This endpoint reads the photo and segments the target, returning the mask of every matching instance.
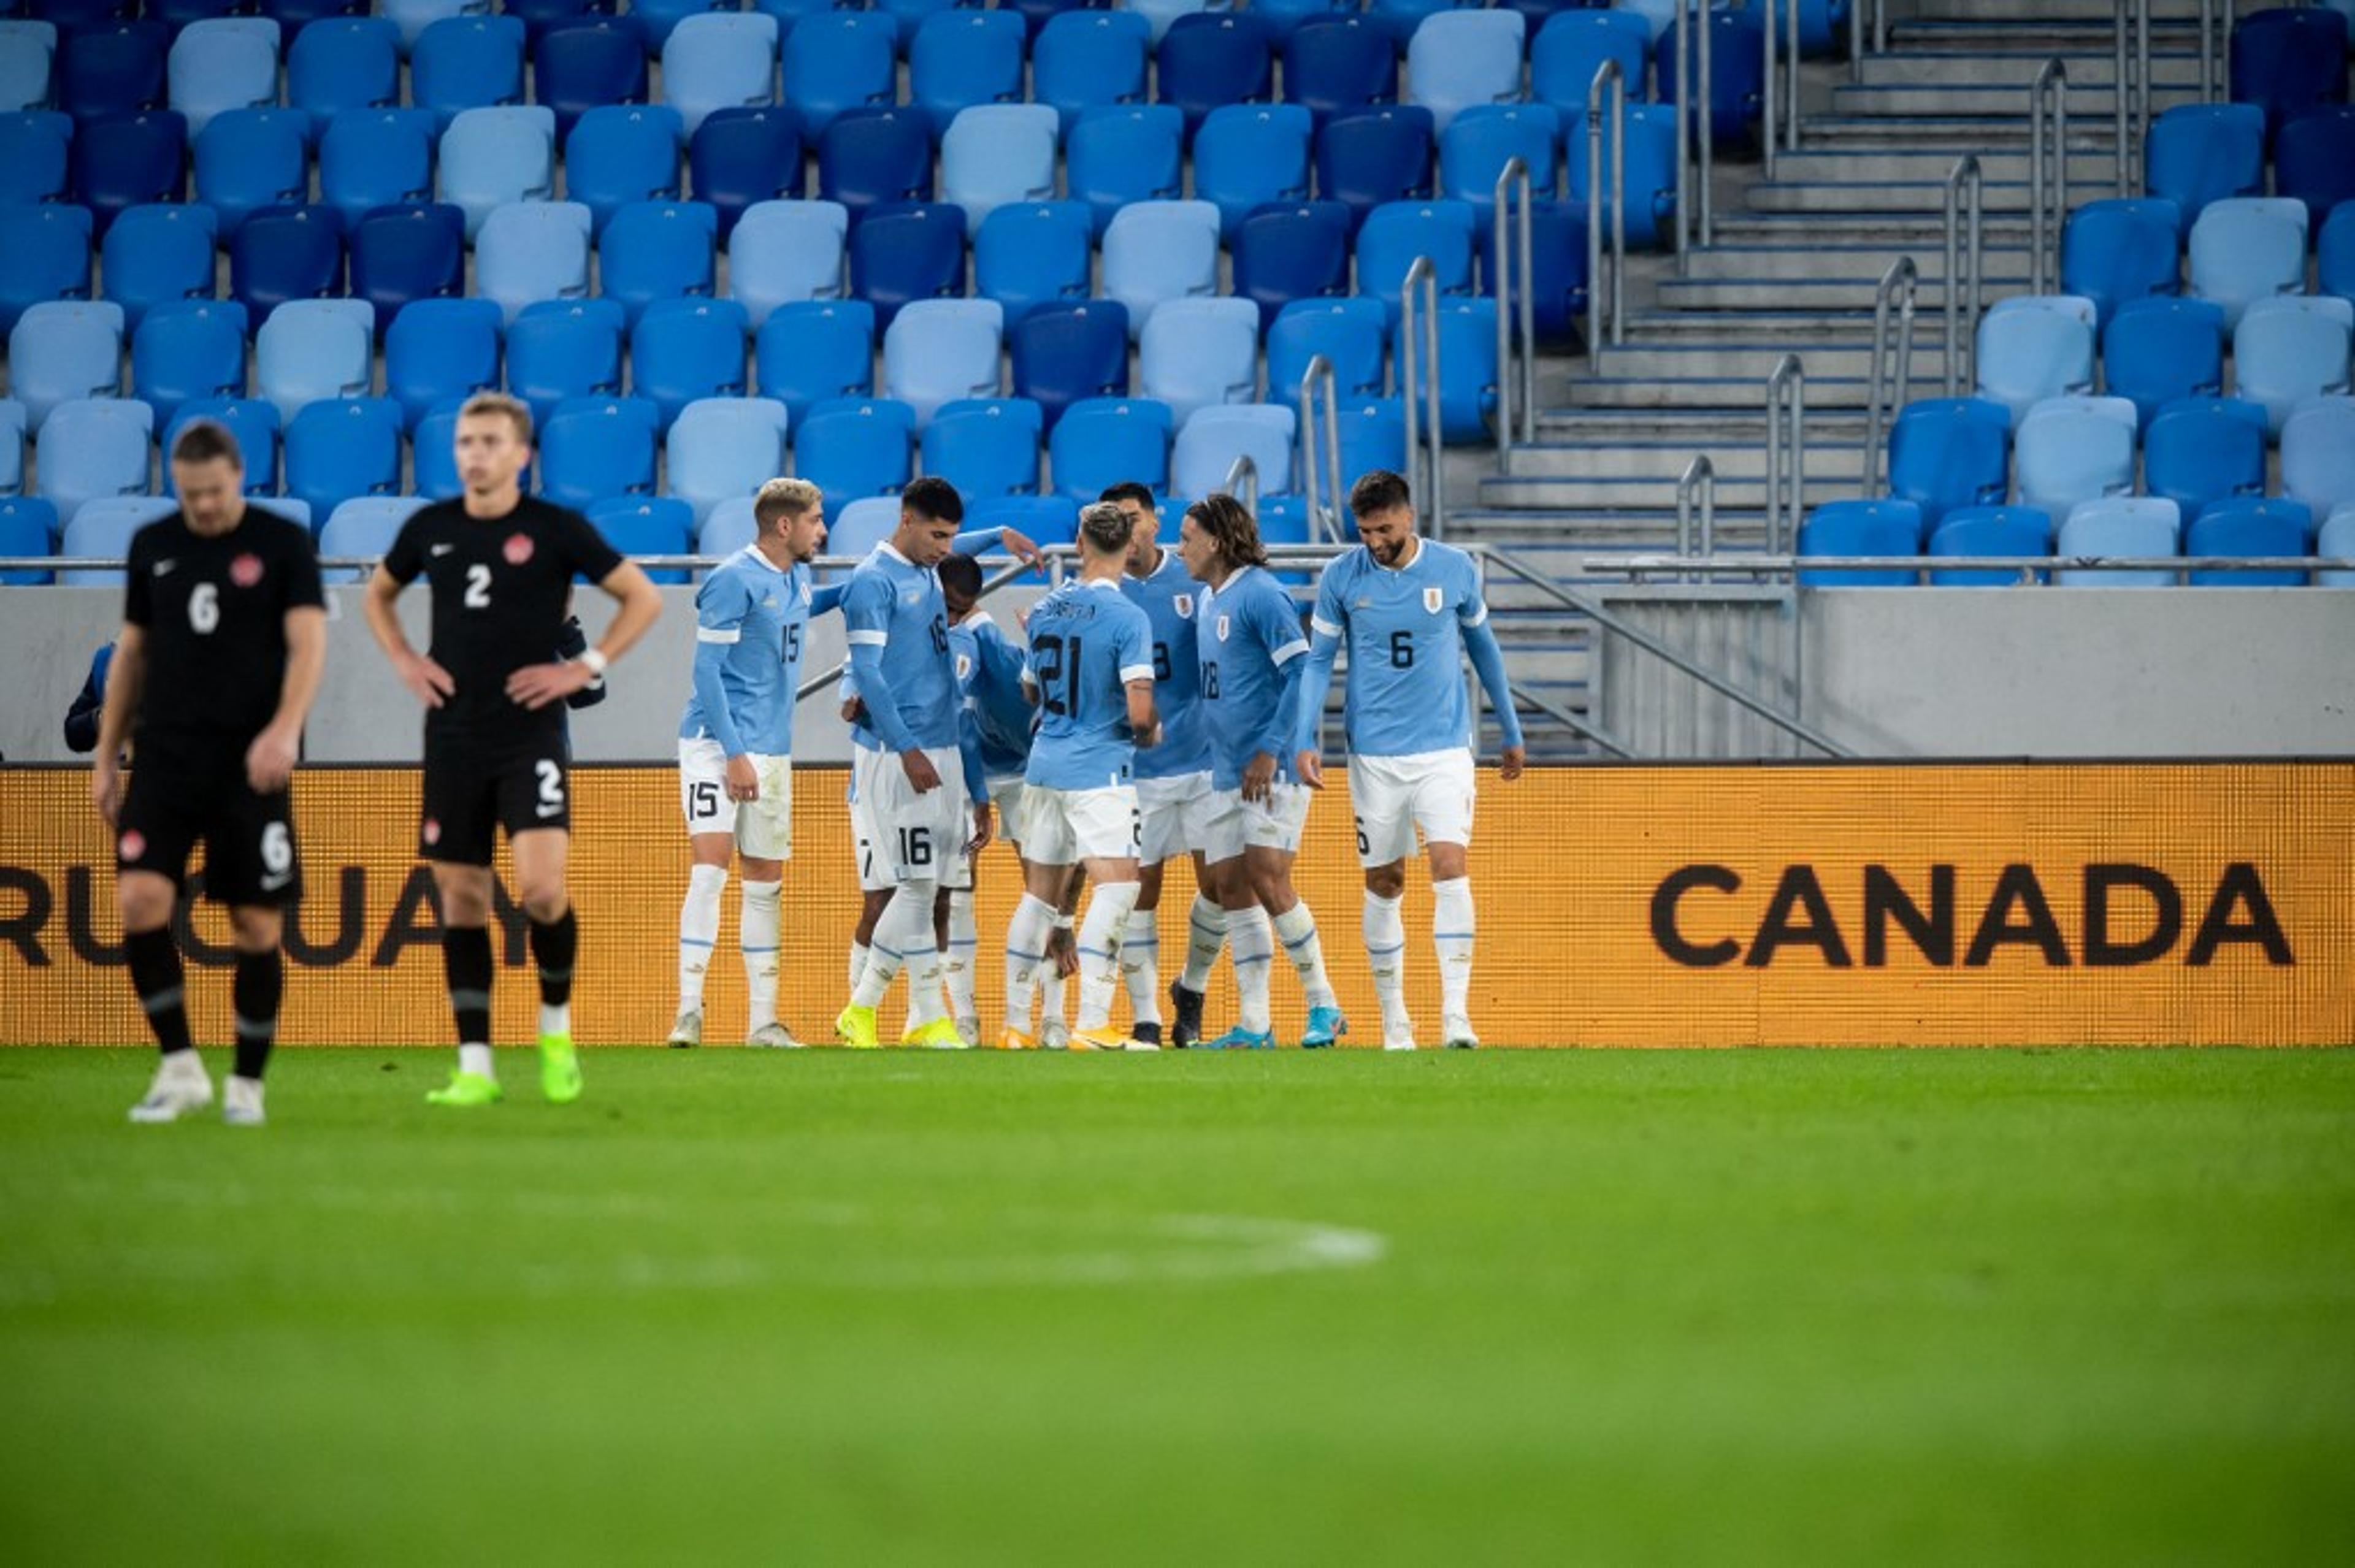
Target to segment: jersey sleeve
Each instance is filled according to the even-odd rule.
[[[736,644],[741,638],[741,627],[750,610],[750,596],[740,575],[732,571],[720,571],[707,579],[697,592],[697,643],[724,645]]]
[[[1132,613],[1124,617],[1116,644],[1119,677],[1124,684],[1143,681],[1149,683],[1156,679],[1149,622],[1142,611],[1132,608]]]
[[[1279,669],[1308,651],[1308,643],[1301,629],[1297,613],[1290,596],[1269,579],[1265,592],[1250,594],[1246,610],[1255,635],[1263,642],[1272,664]]]
[[[424,545],[419,517],[414,515],[404,522],[380,562],[382,567],[395,581],[404,586],[414,581],[423,569]]]
[[[1316,604],[1311,619],[1311,631],[1320,645],[1328,640],[1338,641],[1345,636],[1348,619],[1346,608],[1347,590],[1339,581],[1341,558],[1336,558],[1320,575]]]
[[[124,618],[127,624],[146,629],[153,624],[152,573],[148,563],[149,549],[143,544],[144,529],[133,535],[126,553]]]
[[[887,640],[889,623],[893,603],[891,587],[879,574],[871,571],[855,576],[843,591],[840,606],[845,624],[847,642],[853,646],[882,647]]]
[[[316,549],[307,529],[297,524],[287,521],[284,525],[288,542],[285,553],[285,603],[287,608],[325,608],[323,582]]]
[[[1467,556],[1459,562],[1457,568],[1460,582],[1456,611],[1459,626],[1467,630],[1485,624],[1488,615],[1476,565]]]
[[[559,508],[555,530],[572,566],[591,582],[601,583],[625,560],[582,515]]]

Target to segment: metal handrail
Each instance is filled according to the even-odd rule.
[[[1310,357],[1298,389],[1304,493],[1311,526],[1335,543],[1342,539],[1338,513],[1345,503],[1339,477],[1337,374],[1329,357],[1320,353]],[[1319,496],[1320,447],[1330,505]],[[1323,389],[1323,441],[1319,443],[1316,390]]]
[[[2139,195],[2141,138],[2148,124],[2150,59],[2149,0],[2115,0],[2114,50],[2115,86],[2114,98],[2116,195],[2122,198]],[[2060,155],[2066,158],[2065,146]]]
[[[1774,179],[1777,151],[1777,54],[1775,36],[1776,0],[1758,0],[1763,12],[1761,31],[1763,57],[1762,112],[1760,132],[1762,172],[1765,179]],[[1796,20],[1796,0],[1786,0]],[[1706,14],[1706,0],[1702,4]]]
[[[1521,426],[1518,438],[1524,443],[1535,443],[1536,339],[1534,326],[1534,250],[1531,176],[1526,160],[1516,155],[1506,161],[1494,187],[1492,249],[1496,275],[1491,288],[1497,302],[1498,379],[1496,438],[1500,470],[1516,437],[1513,426],[1517,398]],[[1508,203],[1518,195],[1517,220],[1510,225],[1512,246],[1508,251]],[[1517,331],[1519,344],[1518,369],[1513,342]],[[1512,290],[1517,275],[1519,286],[1518,297]]]
[[[1886,435],[1896,411],[1910,397],[1912,345],[1918,289],[1918,270],[1911,256],[1901,256],[1890,264],[1877,286],[1874,307],[1873,351],[1868,394],[1868,431],[1861,494],[1869,498],[1878,494],[1882,483],[1881,466]],[[1892,300],[1898,301],[1893,354],[1890,336]],[[1893,357],[1893,375],[1885,369]]]
[[[1962,386],[1975,383],[1976,333],[1980,311],[1983,265],[1982,173],[1977,155],[1966,155],[1957,159],[1947,178],[1945,194],[1945,392],[1949,398],[1957,396]],[[1962,373],[1966,356],[1969,357],[1973,377],[1966,382]],[[1962,240],[1962,213],[1967,208],[1967,243]]]
[[[1799,85],[1800,28],[1799,0],[1780,0],[1786,23],[1786,47],[1778,52],[1775,37],[1777,0],[1762,0],[1763,91],[1761,126],[1762,168],[1766,178],[1773,179],[1777,151],[1777,115],[1780,103],[1783,151],[1796,152],[1799,147]],[[1778,94],[1777,79],[1779,70],[1788,72],[1787,84]]]
[[[2217,0],[2200,0],[2198,18],[2199,34],[2200,100],[2203,102],[2214,101],[2224,79],[2224,63],[2227,43],[2233,21],[2234,0],[2222,0],[2222,27],[2217,27]]]
[[[1702,61],[1701,90],[1695,92],[1692,62],[1695,30],[1688,25],[1688,13],[1697,9],[1705,15],[1708,0],[1676,0],[1678,14],[1674,23],[1673,95],[1678,107],[1676,123],[1676,155],[1677,168],[1675,260],[1678,276],[1689,274],[1691,251],[1689,226],[1699,230],[1699,242],[1706,246],[1711,239],[1710,217],[1710,138],[1705,134],[1699,138],[1700,169],[1697,216],[1692,166],[1695,157],[1691,105],[1709,101],[1707,54],[1710,28],[1698,28]]]
[[[1696,454],[1678,479],[1676,497],[1678,555],[1681,558],[1695,554],[1693,527],[1696,496],[1699,509],[1699,553],[1704,557],[1715,554],[1715,477],[1713,464],[1708,454]]]
[[[1433,259],[1423,254],[1413,259],[1402,280],[1399,341],[1408,481],[1412,494],[1424,497],[1428,538],[1444,537],[1444,441],[1442,432],[1436,270]],[[1418,358],[1417,325],[1421,325],[1424,364],[1421,374],[1426,428],[1419,431],[1417,405]],[[1418,287],[1423,305],[1418,312]]]
[[[1863,66],[1867,52],[1866,16],[1867,0],[1853,0],[1849,13],[1849,46],[1851,60],[1851,81],[1861,82],[1863,79]],[[1870,53],[1887,53],[1887,18],[1883,0],[1870,0],[1872,14]]]
[[[1740,554],[1716,558],[1641,554],[1582,557],[1575,564],[1580,573],[1634,579],[1655,573],[1682,573],[1688,577],[1762,579],[1799,571],[1996,571],[2022,572],[2024,585],[2067,587],[2049,581],[2050,573],[2063,571],[2355,571],[2355,558],[2311,556],[2307,557],[1980,556],[1911,556]]]
[[[1588,279],[1587,342],[1590,368],[1599,368],[1603,304],[1601,213],[1606,188],[1602,183],[1603,101],[1608,87],[1612,117],[1611,182],[1608,187],[1612,233],[1609,315],[1611,340],[1615,345],[1624,341],[1624,312],[1625,155],[1625,85],[1623,69],[1616,59],[1604,60],[1591,81],[1587,100],[1587,222]]]
[[[1255,459],[1248,453],[1239,453],[1228,470],[1223,485],[1224,491],[1241,502],[1245,510],[1255,516],[1258,508],[1260,476]]]
[[[1789,537],[1795,540],[1805,506],[1804,451],[1805,445],[1805,364],[1797,354],[1785,354],[1779,359],[1766,381],[1766,548],[1772,551],[1782,546],[1786,517]]]
[[[2053,56],[2042,64],[2030,86],[2030,149],[2031,293],[2050,294],[2058,273],[2057,251],[2060,231],[2067,215],[2067,73],[2064,60]],[[2047,140],[2048,112],[2051,126],[2050,146]]]

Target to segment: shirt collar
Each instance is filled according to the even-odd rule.
[[[787,575],[787,569],[777,565],[762,553],[756,545],[746,545],[741,551],[741,555],[759,566],[776,575],[783,576]]]

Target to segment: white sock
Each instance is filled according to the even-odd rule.
[[[538,1009],[538,1033],[543,1036],[560,1036],[569,1038],[570,1033],[570,1009],[569,1002],[559,1004],[540,1004]]]
[[[459,1047],[460,1071],[489,1078],[496,1078],[492,1047],[486,1043],[465,1043]]]
[[[932,910],[934,885],[930,881],[900,883],[877,922],[867,964],[853,993],[854,1004],[872,1008],[879,1002],[904,963],[920,949],[933,949]]]
[[[1401,898],[1386,898],[1369,890],[1363,897],[1362,931],[1380,1008],[1386,1024],[1406,1022],[1407,1013],[1404,999],[1403,952],[1405,941]]]
[[[1085,920],[1079,932],[1080,999],[1077,1027],[1082,1029],[1099,1029],[1108,1024],[1114,991],[1120,977],[1120,957],[1124,931],[1142,888],[1132,880],[1099,882],[1090,896]]]
[[[719,925],[721,895],[730,874],[726,867],[697,864],[690,869],[688,889],[681,910],[678,964],[679,1008],[683,1011],[701,1009],[706,974]]]
[[[1186,988],[1199,993],[1207,990],[1209,976],[1228,936],[1228,912],[1210,899],[1198,892],[1189,909],[1187,960],[1179,981]]]
[[[1469,877],[1434,882],[1433,932],[1442,981],[1444,1015],[1450,1018],[1468,1017],[1468,994],[1472,970],[1476,922]]]
[[[854,992],[861,983],[871,958],[872,951],[868,944],[854,941],[848,950],[848,985]]]
[[[952,1016],[961,1020],[977,1014],[975,965],[977,951],[977,926],[972,890],[951,891],[949,919],[949,946],[944,964]]]
[[[779,934],[782,881],[754,881],[748,879],[741,882],[740,944],[748,983],[748,1031],[776,1021],[776,994],[779,973]]]
[[[1227,936],[1240,992],[1239,1028],[1261,1034],[1270,1029],[1270,972],[1273,944],[1265,911],[1254,905],[1249,909],[1226,912]]]
[[[944,957],[939,946],[936,930],[928,919],[921,942],[911,944],[903,956],[910,987],[906,1029],[911,1030],[944,1018],[947,999],[944,989]]]
[[[1135,1025],[1159,1024],[1158,937],[1156,911],[1135,910],[1129,914],[1121,945],[1121,966]]]
[[[1046,959],[1047,942],[1056,916],[1054,906],[1026,892],[1014,913],[1007,933],[1005,1024],[1007,1029],[1028,1032],[1032,1004]]]
[[[1304,900],[1273,921],[1273,931],[1300,976],[1308,1007],[1327,1008],[1337,1006],[1337,998],[1328,980],[1315,918]]]
[[[1065,1023],[1068,1019],[1066,1006],[1066,979],[1058,965],[1050,965],[1042,971],[1040,983],[1041,999],[1040,1013],[1042,1028],[1047,1022]],[[1073,937],[1075,931],[1075,916],[1058,912],[1053,924],[1059,937]]]

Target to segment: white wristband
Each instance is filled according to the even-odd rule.
[[[606,672],[610,662],[607,656],[593,645],[585,649],[578,657],[578,661],[589,670],[593,677],[602,678]]]

